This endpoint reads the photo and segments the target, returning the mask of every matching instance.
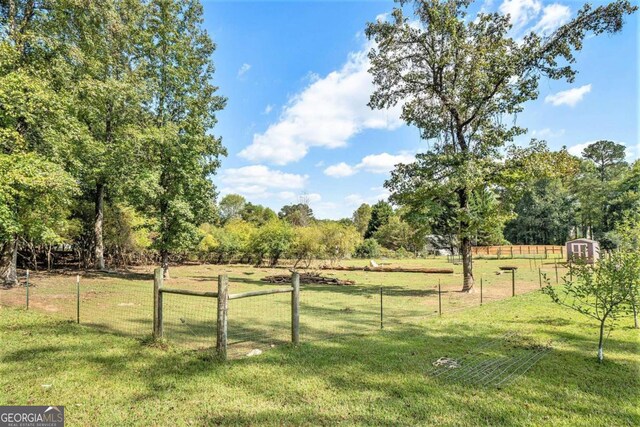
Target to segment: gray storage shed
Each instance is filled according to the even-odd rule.
[[[567,261],[572,261],[581,259],[590,264],[592,264],[600,258],[600,252],[599,243],[596,241],[584,238],[568,241],[566,244]]]

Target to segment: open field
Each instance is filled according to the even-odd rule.
[[[296,348],[286,344],[256,357],[221,363],[179,346],[154,346],[36,312],[0,307],[0,404],[66,405],[68,425],[309,425],[453,425],[628,426],[640,424],[640,363],[638,334],[626,318],[607,340],[605,364],[598,365],[595,358],[597,327],[579,315],[557,307],[538,291],[509,299],[360,336],[305,342]],[[553,349],[533,367],[503,389],[430,376],[433,361],[443,356],[457,357],[496,340],[514,330],[531,341],[545,343],[551,340]]]
[[[454,274],[383,273],[379,272],[321,270],[322,275],[353,280],[357,284],[350,286],[320,285],[303,285],[301,293],[301,340],[306,341],[322,340],[335,335],[371,333],[381,328],[380,303],[382,289],[382,321],[385,328],[393,328],[404,323],[415,323],[439,313],[438,286],[440,282],[442,312],[446,314],[480,304],[480,278],[483,279],[482,300],[486,303],[510,297],[512,293],[511,272],[500,272],[498,266],[511,265],[518,267],[516,275],[516,294],[522,294],[540,288],[539,267],[555,282],[555,264],[550,261],[514,260],[476,260],[475,267],[477,280],[476,293],[461,293],[461,266],[451,264],[441,259],[412,259],[388,261],[391,265],[409,267],[446,267],[454,269]],[[152,267],[142,267],[123,273],[80,272],[80,322],[118,333],[143,338],[151,334],[153,294]],[[256,347],[269,347],[289,341],[290,297],[286,293],[231,301],[229,307],[229,341],[238,356]],[[193,348],[207,348],[215,345],[216,299],[164,294],[165,338]],[[283,286],[261,282],[263,276],[289,273],[286,269],[259,268],[243,265],[191,265],[171,268],[171,279],[165,281],[165,287],[216,291],[218,274],[229,275],[231,293]],[[30,309],[75,321],[77,314],[76,272],[70,271],[63,274],[58,272],[31,274],[29,296]],[[26,287],[0,291],[0,305],[26,307]],[[367,260],[348,260],[341,265],[366,266]],[[564,269],[559,268],[559,278],[564,274]]]

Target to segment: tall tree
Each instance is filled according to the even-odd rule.
[[[375,233],[379,228],[388,223],[390,219],[393,215],[393,209],[389,203],[384,201],[379,201],[372,206],[370,219],[367,225],[367,228],[364,235],[365,239],[373,237]]]
[[[243,196],[236,194],[229,194],[224,196],[221,200],[219,204],[219,209],[222,222],[225,223],[234,219],[239,219],[243,210],[247,204],[246,200]]]
[[[496,170],[501,147],[525,130],[501,118],[521,112],[525,102],[536,98],[539,79],[543,77],[573,81],[576,71],[571,67],[575,61],[574,52],[582,48],[584,38],[589,34],[614,33],[622,29],[624,16],[637,10],[627,0],[621,0],[595,8],[585,5],[571,21],[544,37],[532,31],[519,41],[509,36],[511,26],[509,16],[480,12],[471,20],[466,13],[472,0],[399,0],[401,6],[412,2],[418,25],[405,17],[402,8],[394,8],[391,21],[380,20],[367,26],[366,33],[376,44],[369,55],[375,87],[369,105],[380,110],[401,103],[403,120],[420,128],[423,139],[436,139],[430,150],[417,156],[417,163],[412,167],[397,167],[387,187],[396,194],[408,188],[422,188],[426,203],[437,194],[455,194],[455,214],[463,262],[463,291],[471,291],[474,284],[471,251],[473,232],[470,201],[473,191],[492,183]]]
[[[197,225],[207,221],[211,215],[210,201],[216,196],[211,178],[219,166],[219,157],[226,154],[220,139],[209,133],[217,121],[215,113],[224,107],[226,99],[216,94],[218,88],[212,84],[214,69],[211,57],[216,47],[202,25],[203,6],[196,0],[151,0],[148,5],[146,22],[144,28],[147,41],[146,49],[147,76],[152,97],[147,107],[153,112],[153,122],[156,128],[149,141],[153,160],[157,164],[158,190],[153,205],[159,222],[158,237],[154,243],[160,254],[164,274],[168,276],[169,252],[187,249],[198,243]]]
[[[611,178],[613,172],[621,166],[626,166],[625,157],[625,146],[608,140],[601,140],[587,146],[582,153],[583,157],[593,162],[596,166],[601,182],[604,182]]]
[[[60,221],[55,206],[72,197],[67,184],[70,178],[63,168],[72,164],[72,146],[83,138],[83,130],[75,118],[68,76],[69,68],[58,53],[59,42],[47,32],[50,19],[49,8],[55,6],[54,2],[27,0],[7,0],[0,2],[0,152],[3,156],[3,177],[5,192],[0,208],[14,210],[5,216],[0,234],[0,269],[4,281],[14,284],[16,280],[16,262],[20,239],[57,240],[54,225]],[[46,205],[51,201],[52,221],[48,220]],[[31,212],[28,208],[28,202],[38,203]],[[58,186],[54,181],[56,176],[61,181]],[[35,193],[42,199],[34,202]]]
[[[105,198],[109,192],[113,196],[135,180],[144,164],[138,136],[144,121],[142,102],[146,94],[140,58],[141,38],[140,28],[142,24],[143,10],[140,0],[109,0],[98,2],[88,2],[80,0],[60,0],[51,12],[54,23],[53,27],[66,46],[67,61],[74,64],[71,78],[75,84],[73,92],[78,104],[77,116],[85,124],[91,135],[91,140],[76,151],[79,162],[79,174],[86,199],[92,200],[94,205],[93,230],[94,265],[97,270],[105,269],[103,232]]]
[[[278,214],[278,218],[282,219],[295,226],[300,226],[302,227],[310,225],[314,219],[313,211],[307,203],[298,203],[296,204],[283,206]]]
[[[366,203],[362,203],[354,212],[352,216],[352,220],[354,225],[360,234],[364,236],[371,218],[372,213],[372,209],[370,205]]]

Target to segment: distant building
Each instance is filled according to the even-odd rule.
[[[592,264],[600,258],[600,248],[598,242],[590,239],[581,238],[566,242],[566,247],[567,261],[583,260],[590,264]]]

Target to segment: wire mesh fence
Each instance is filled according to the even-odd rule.
[[[553,260],[519,260],[515,272],[499,270],[497,262],[480,260],[476,264],[483,273],[476,276],[474,293],[461,292],[462,274],[447,275],[365,272],[325,272],[328,276],[356,280],[356,285],[340,286],[333,284],[302,284],[300,295],[300,342],[306,342],[373,333],[380,330],[421,324],[429,318],[440,315],[447,316],[459,311],[534,291],[549,283],[561,283],[567,274],[566,266]],[[23,274],[19,286],[0,290],[0,305],[27,307],[53,316],[94,326],[107,331],[139,338],[151,336],[153,328],[153,275],[146,273],[130,273],[113,275],[84,272],[77,287],[75,274],[57,274],[39,273],[31,278],[28,288]],[[230,357],[242,356],[258,349],[262,351],[291,341],[291,293],[281,293],[249,298],[233,299],[228,302],[228,341]],[[210,349],[216,346],[217,299],[174,294],[164,294],[164,338],[175,345],[191,349]],[[274,285],[261,282],[259,274],[268,275],[272,271],[248,272],[246,266],[239,266],[229,283],[230,294],[274,289]],[[209,292],[215,291],[216,274],[208,273],[172,279],[171,286]]]
[[[280,293],[256,297],[235,299],[228,302],[228,324],[227,328],[228,350],[228,356],[232,358],[248,354],[257,350],[261,351],[291,342],[292,337],[291,326],[291,293]]]
[[[342,287],[319,285],[303,285],[301,289],[301,340],[306,341],[315,341],[329,339],[336,336],[349,335],[360,335],[380,330],[380,294],[378,288],[356,286]]]
[[[172,294],[164,294],[163,299],[163,316],[164,338],[169,342],[192,349],[208,349],[216,346],[217,323],[217,300],[213,298],[200,298],[186,295]]]

